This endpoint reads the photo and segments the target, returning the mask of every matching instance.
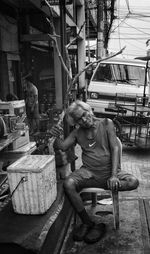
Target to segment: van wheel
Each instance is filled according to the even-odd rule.
[[[118,136],[121,140],[121,136],[122,128],[120,122],[116,119],[114,117],[113,122],[115,127],[117,138]]]

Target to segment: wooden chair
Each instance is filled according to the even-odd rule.
[[[112,198],[113,211],[114,223],[114,227],[116,230],[119,229],[119,198],[118,191],[113,191],[109,190],[110,197]],[[94,207],[96,207],[98,203],[97,200],[97,196],[98,194],[103,195],[104,191],[105,192],[107,191],[101,188],[84,188],[80,191],[80,195],[82,193],[91,193],[92,205]],[[122,151],[122,144],[119,138],[117,138],[119,147],[119,171],[121,168]],[[76,217],[75,219],[75,224],[76,222]]]

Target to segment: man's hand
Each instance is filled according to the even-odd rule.
[[[50,134],[55,137],[60,137],[63,133],[63,128],[60,126],[56,125],[52,127],[50,131]]]
[[[116,176],[112,176],[109,180],[108,178],[107,184],[109,189],[113,191],[117,191],[120,186],[121,188],[121,184],[120,181]]]

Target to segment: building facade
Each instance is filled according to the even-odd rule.
[[[7,93],[15,93],[19,99],[23,99],[24,95],[23,78],[30,73],[32,74],[33,80],[39,91],[39,99],[40,111],[41,111],[53,106],[59,109],[63,109],[64,95],[68,85],[68,81],[53,40],[50,35],[54,34],[51,26],[48,20],[52,21],[54,25],[58,47],[66,63],[64,49],[66,44],[70,42],[77,34],[80,28],[85,23],[85,11],[84,0],[59,1],[24,0],[7,0],[9,1],[1,0],[0,21],[0,100],[6,100]],[[68,50],[71,61],[72,71],[73,75],[74,75],[85,66],[85,28],[84,26],[78,37]],[[79,78],[77,86],[80,88],[84,87],[85,74],[83,73]]]

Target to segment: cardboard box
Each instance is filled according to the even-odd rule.
[[[12,164],[7,168],[8,178],[9,185],[11,193],[15,190],[14,194],[13,193],[12,200],[13,208],[16,213],[23,214],[43,214],[48,210],[55,200],[57,195],[56,176],[55,159],[53,155],[28,155],[21,158]],[[22,178],[25,180],[19,184]],[[16,186],[17,189],[15,191]]]

